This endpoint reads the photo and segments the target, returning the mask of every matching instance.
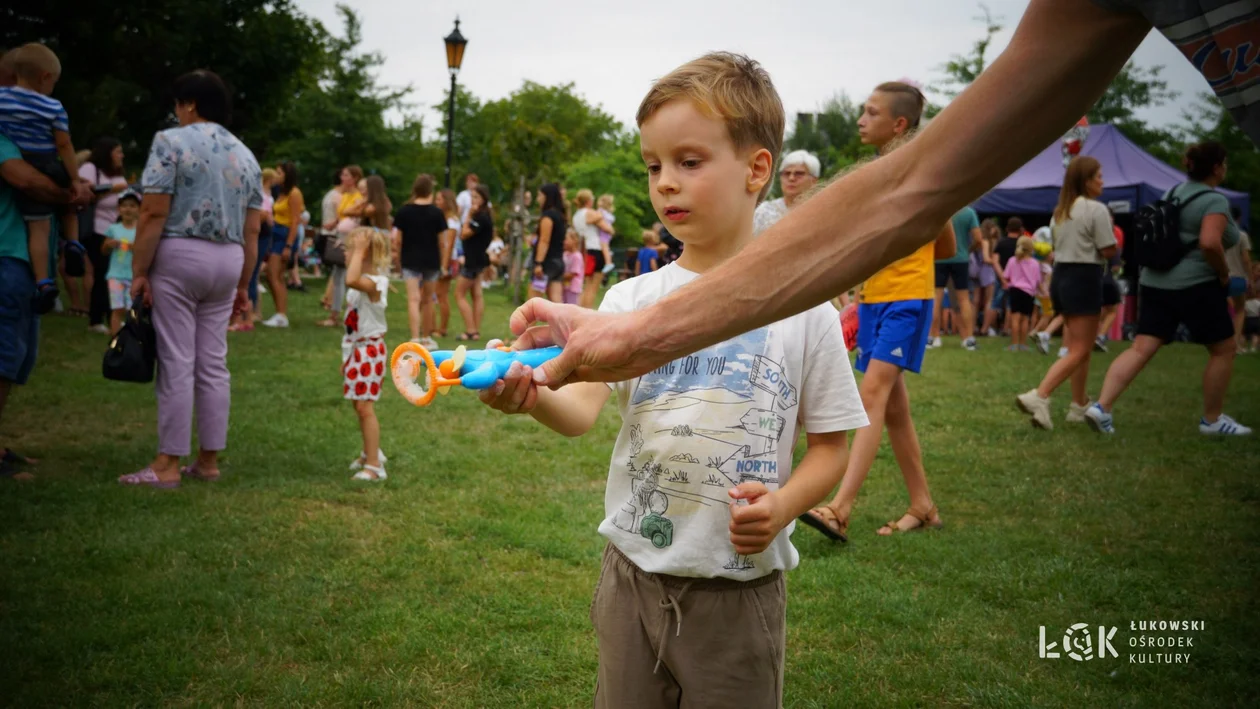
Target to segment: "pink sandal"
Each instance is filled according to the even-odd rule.
[[[180,480],[168,481],[164,481],[160,480],[155,472],[149,466],[137,472],[120,476],[117,481],[122,485],[138,486],[142,485],[160,489],[172,489],[180,487]]]
[[[181,477],[185,477],[195,479],[204,482],[216,482],[220,477],[219,473],[209,475],[202,473],[195,463],[192,465],[181,467],[180,473]]]

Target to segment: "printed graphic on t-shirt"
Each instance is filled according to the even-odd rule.
[[[631,397],[628,413],[631,422],[629,456],[620,462],[629,478],[630,495],[611,522],[618,529],[648,539],[657,550],[673,545],[676,534],[712,534],[714,529],[725,530],[731,500],[726,490],[748,481],[762,482],[772,491],[780,486],[779,449],[785,429],[792,429],[799,407],[798,383],[790,381],[784,368],[770,353],[776,348],[768,347],[769,328],[762,328],[665,365],[641,377]],[[723,568],[740,572],[755,568],[751,558],[733,552]]]

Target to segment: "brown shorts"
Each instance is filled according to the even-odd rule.
[[[590,612],[600,650],[594,706],[598,709],[673,707],[717,707],[778,708],[782,703],[787,591],[781,570],[748,582],[725,579],[695,579],[643,572],[610,543],[604,551],[601,573]]]

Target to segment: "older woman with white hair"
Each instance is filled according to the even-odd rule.
[[[804,150],[796,150],[785,155],[781,164],[779,175],[783,198],[763,202],[757,207],[754,217],[754,235],[758,234],[771,226],[788,213],[800,197],[808,192],[819,181],[821,170],[820,160],[813,154]]]

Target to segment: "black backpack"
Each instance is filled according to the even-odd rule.
[[[1167,271],[1173,268],[1198,246],[1197,242],[1186,243],[1181,239],[1180,220],[1180,211],[1201,196],[1216,191],[1209,189],[1196,193],[1183,202],[1173,196],[1175,188],[1163,198],[1141,208],[1135,217],[1134,230],[1137,240],[1135,253],[1140,266],[1159,272]]]

